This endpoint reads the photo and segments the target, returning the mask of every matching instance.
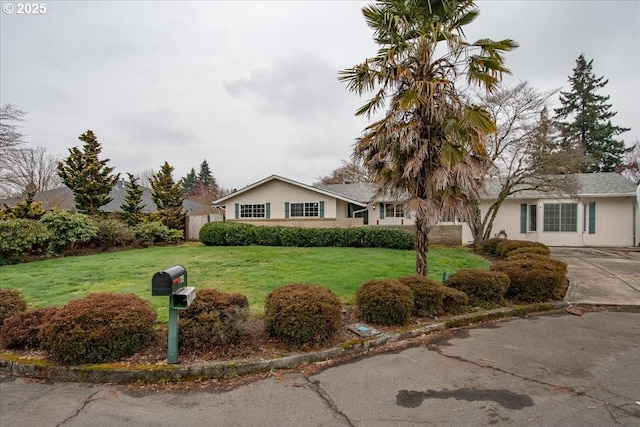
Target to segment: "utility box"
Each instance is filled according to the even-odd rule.
[[[174,309],[187,309],[191,304],[194,300],[196,296],[195,287],[184,287],[171,295],[171,307]]]
[[[165,270],[155,273],[152,279],[152,296],[170,296],[187,286],[187,271],[182,265],[175,265]]]

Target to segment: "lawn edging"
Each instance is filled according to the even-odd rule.
[[[549,313],[564,309],[570,305],[562,301],[500,308],[451,317],[441,322],[429,323],[405,327],[391,333],[385,333],[371,337],[351,340],[330,348],[318,351],[257,360],[241,359],[234,361],[213,362],[204,364],[180,365],[127,365],[116,363],[89,364],[74,366],[63,366],[47,360],[37,359],[28,359],[10,352],[0,353],[0,373],[10,376],[60,381],[98,383],[110,383],[123,384],[135,382],[146,382],[151,383],[229,378],[252,373],[299,367],[304,364],[325,361],[342,357],[364,354],[370,349],[436,332],[454,328],[470,326],[484,322],[517,316],[523,316],[534,313]]]

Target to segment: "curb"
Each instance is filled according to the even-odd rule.
[[[395,332],[347,341],[331,348],[315,352],[297,354],[270,359],[241,360],[189,365],[120,365],[116,363],[69,366],[58,365],[53,362],[44,360],[26,360],[16,355],[0,352],[0,373],[8,376],[74,382],[125,384],[135,382],[165,382],[228,378],[251,373],[298,367],[304,364],[318,362],[366,353],[370,349],[390,343],[397,342],[444,330],[466,326],[477,323],[533,313],[553,312],[570,306],[568,302],[553,302],[497,309],[451,317],[443,322],[424,324],[408,327]]]

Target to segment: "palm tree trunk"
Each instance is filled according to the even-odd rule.
[[[418,218],[416,220],[416,269],[416,274],[419,275],[426,276],[428,269],[428,262],[427,258],[428,246],[428,233],[430,228],[427,224],[427,220]]]

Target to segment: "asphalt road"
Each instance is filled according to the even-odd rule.
[[[480,426],[507,425],[530,426],[640,426],[640,313],[618,312],[590,312],[580,316],[566,314],[531,317],[454,331],[454,335],[425,345],[368,357],[330,368],[308,378],[296,373],[277,375],[222,393],[204,390],[137,395],[120,386],[66,383],[41,383],[24,379],[0,377],[0,426],[219,426]]]

